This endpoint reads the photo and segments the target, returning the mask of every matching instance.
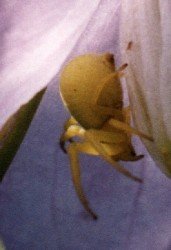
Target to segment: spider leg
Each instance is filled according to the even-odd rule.
[[[149,141],[153,141],[153,138],[150,136],[145,134],[138,130],[134,128],[133,128],[127,124],[118,120],[116,120],[111,118],[108,122],[110,125],[125,132],[126,133],[130,134],[134,134],[146,139],[151,140]]]
[[[64,129],[65,131],[72,125],[76,125],[77,123],[77,121],[71,116],[65,123],[64,125]]]
[[[129,125],[130,125],[131,121],[131,113],[130,106],[126,106],[128,107],[123,108],[122,112],[123,114],[124,122]],[[135,156],[136,154],[134,149],[131,143],[131,135],[130,133],[126,133],[127,135],[128,140],[130,144],[132,156]]]
[[[92,95],[92,99],[91,101],[92,105],[91,106],[96,110],[97,107],[98,112],[103,114],[112,116],[115,115],[120,116],[121,112],[121,110],[119,110],[116,108],[100,105],[99,104],[99,99],[101,95],[102,92],[103,94],[103,91],[110,82],[111,80],[120,78],[124,75],[123,71],[127,66],[127,64],[123,64],[117,71],[113,72],[105,77],[104,79],[103,77],[101,84],[99,84],[96,93],[95,91],[95,95]]]
[[[87,199],[82,188],[81,181],[79,162],[78,157],[78,153],[81,152],[87,153],[89,154],[98,155],[98,152],[90,145],[91,144],[86,142],[84,143],[80,143],[74,142],[70,144],[67,150],[67,152],[68,152],[71,164],[71,169],[72,177],[75,188],[75,189],[82,204],[86,210],[93,218],[93,219],[97,219],[97,215],[94,213],[90,207]]]
[[[61,148],[65,154],[66,152],[67,154],[65,147],[65,133],[68,128],[73,125],[76,125],[77,123],[77,122],[72,116],[65,122],[64,127],[64,131],[61,136],[60,139],[59,143]],[[72,142],[72,139],[67,139],[71,142]]]
[[[105,114],[103,115],[109,114],[109,112],[110,112],[117,115],[119,118],[119,113],[120,111],[120,116],[123,117],[123,124],[126,124],[126,126],[132,128],[129,125],[131,121],[131,117],[130,106],[123,108],[122,111],[120,110],[115,111],[113,108],[113,112],[111,108],[99,106],[101,111]],[[127,155],[127,159],[126,157],[125,160],[130,161],[135,161],[139,160],[143,158],[143,155],[136,155],[136,153],[131,143],[131,133],[127,131],[124,130],[125,133],[127,137],[126,142],[128,145],[129,143],[130,154]],[[112,119],[114,119],[113,117]],[[152,139],[151,137],[150,139]]]
[[[131,120],[131,113],[130,106],[126,106],[128,107],[124,107],[122,110],[123,115],[124,119],[124,121],[126,124],[130,124]]]
[[[125,150],[125,145],[128,144],[129,148],[129,153],[127,152],[122,160],[129,161],[136,161],[141,159],[145,156],[141,155],[136,155],[136,154],[132,145],[131,144],[131,139],[129,142],[126,135],[122,133],[99,130],[96,130],[96,135],[98,138],[99,142],[103,144],[104,147],[107,152],[107,154],[111,156],[115,156],[121,153]]]
[[[117,162],[109,155],[108,154],[99,141],[99,137],[95,130],[94,129],[90,129],[90,130],[85,131],[85,138],[90,142],[91,142],[94,147],[104,159],[110,163],[115,169],[124,175],[134,180],[135,181],[141,182],[143,181],[139,178],[131,174],[128,170],[123,167]]]
[[[99,85],[96,94],[95,92],[96,96],[94,97],[93,95],[93,103],[97,105],[98,103],[98,102],[100,95],[103,91],[108,83],[113,79],[117,79],[123,76],[125,74],[121,71],[124,69],[122,69],[117,71],[110,73],[112,74],[107,75],[104,79],[103,78],[101,84]]]
[[[103,130],[103,128],[99,130],[97,129],[90,129],[87,131],[94,131],[95,135],[96,133],[96,137],[97,137],[99,142],[101,143],[114,144],[118,144],[125,143],[126,139],[127,139],[125,134],[124,134],[120,132],[114,132]]]
[[[96,98],[94,98],[94,103],[97,104],[98,104],[98,100],[100,95],[103,91],[108,83],[113,79],[117,79],[122,77],[123,76],[124,76],[123,70],[127,67],[127,64],[123,64],[119,69],[114,72],[112,72],[112,73],[108,75],[103,79],[102,80],[101,84],[99,85],[99,89],[98,89],[96,94]]]
[[[129,161],[136,161],[141,159],[145,156],[143,155],[136,155],[136,153],[131,143],[131,134],[127,133],[127,135],[129,143],[129,147],[131,151],[130,150],[131,155],[130,153],[129,158],[126,159]],[[129,125],[131,122],[131,111],[130,106],[126,106],[128,107],[123,108],[122,113],[123,111],[124,122]]]
[[[62,134],[60,138],[60,143],[59,141],[61,149],[65,152],[63,153],[67,153],[66,150],[65,146],[65,142],[68,141],[73,142],[72,137],[77,136],[82,137],[84,133],[84,129],[83,129],[78,125],[70,125],[69,127],[69,123],[66,130],[63,134]]]

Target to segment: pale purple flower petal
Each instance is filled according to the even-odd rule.
[[[158,1],[148,0],[150,1],[132,0],[130,1],[124,0],[122,2],[122,14],[121,43],[123,60],[126,60],[129,65],[127,72],[127,81],[133,114],[136,125],[141,130],[145,131],[153,136],[154,140],[154,143],[148,143],[144,141],[149,151],[156,161],[158,166],[169,176],[171,176],[171,86],[170,82],[171,76],[171,23],[171,4],[169,0],[163,1]],[[131,41],[133,45],[131,49],[127,50],[127,44]]]
[[[91,1],[78,0],[53,1],[32,1],[26,2],[21,0],[17,1],[9,1],[3,0],[1,3],[1,53],[0,76],[1,87],[0,96],[0,114],[1,118],[0,122],[0,126],[24,103],[28,102],[34,94],[47,85],[50,80],[56,73],[67,56],[70,52],[84,30],[90,18],[98,6],[99,0]]]

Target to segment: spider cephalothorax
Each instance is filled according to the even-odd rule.
[[[122,89],[119,78],[123,75],[123,71],[127,66],[127,64],[122,65],[118,70],[115,70],[115,66],[114,59],[112,54],[107,53],[102,55],[92,54],[83,55],[75,58],[65,67],[61,75],[60,84],[60,94],[65,105],[71,113],[71,118],[65,123],[64,132],[61,137],[60,140],[61,147],[65,150],[64,146],[66,141],[70,142],[69,146],[66,149],[70,159],[72,176],[75,188],[80,200],[85,208],[92,216],[95,220],[97,216],[91,209],[85,196],[81,185],[78,155],[80,152],[93,155],[99,155],[112,165],[117,170],[126,176],[136,181],[141,182],[141,179],[133,175],[118,163],[119,160],[128,161],[135,161],[141,159],[142,155],[137,156],[131,142],[131,135],[135,134],[150,140],[152,140],[152,138],[135,129],[130,126],[130,112],[129,107],[123,108],[123,100]],[[72,138],[76,136],[81,139],[75,143]]]

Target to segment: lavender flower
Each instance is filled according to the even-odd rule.
[[[148,0],[150,1],[132,0],[130,1],[124,0],[122,2],[122,16],[121,39],[120,38],[123,58],[129,65],[127,72],[127,82],[132,110],[135,123],[138,128],[150,134],[154,139],[154,143],[148,143],[144,142],[148,149],[151,155],[156,161],[156,165],[160,167],[167,175],[171,177],[171,28],[171,4],[169,0],[161,1]],[[127,48],[129,43],[132,44],[131,48]]]

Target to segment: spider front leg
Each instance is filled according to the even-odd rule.
[[[61,149],[65,152],[63,153],[67,153],[65,146],[65,143],[66,141],[73,142],[72,138],[75,136],[83,137],[84,135],[84,129],[83,129],[78,125],[69,125],[71,126],[67,126],[66,131],[61,135],[60,140],[60,145]]]
[[[61,136],[60,139],[59,143],[61,148],[65,154],[66,152],[67,154],[65,147],[65,141],[68,140],[64,138],[66,138],[66,132],[70,126],[78,124],[77,123],[77,121],[72,117],[71,117],[65,122],[64,127],[64,131]],[[71,142],[72,142],[72,139],[67,139]]]
[[[97,219],[97,216],[90,207],[87,199],[82,188],[81,181],[81,176],[79,162],[78,157],[78,153],[82,152],[85,153],[96,155],[98,155],[98,153],[88,142],[82,143],[72,142],[68,147],[67,152],[69,155],[70,160],[72,177],[75,189],[82,204],[86,210],[93,218],[93,219]]]

